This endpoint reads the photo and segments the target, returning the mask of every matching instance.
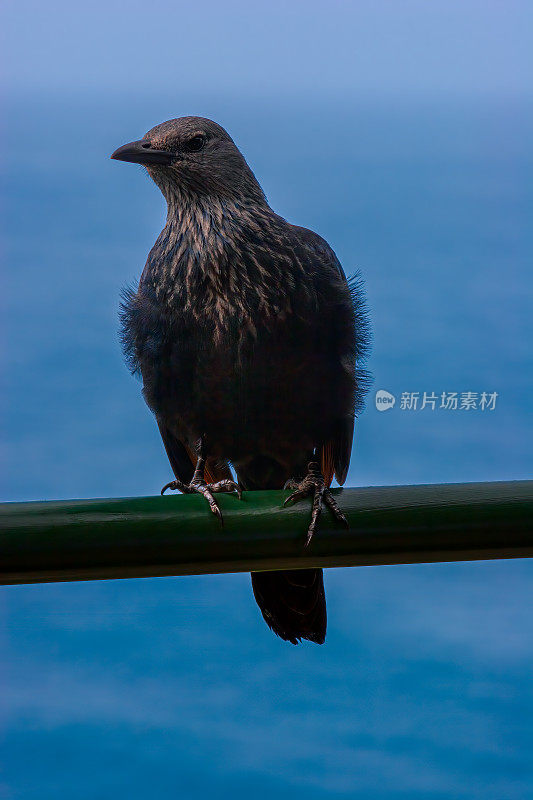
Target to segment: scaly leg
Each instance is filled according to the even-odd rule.
[[[302,481],[292,478],[287,481],[284,488],[296,490],[284,501],[284,506],[312,495],[313,497],[311,520],[308,529],[305,546],[308,546],[315,532],[324,504],[328,507],[337,521],[349,528],[348,521],[340,509],[329,489],[325,485],[324,478],[317,462],[312,461],[308,465],[308,473]]]

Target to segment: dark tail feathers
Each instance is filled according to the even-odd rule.
[[[321,645],[325,641],[327,622],[326,605],[322,569],[302,569],[286,571],[258,572],[251,573],[252,585],[255,598],[266,622],[276,635],[296,645],[303,638]]]

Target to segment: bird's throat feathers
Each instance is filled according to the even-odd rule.
[[[239,201],[232,198],[194,197],[179,193],[167,198],[168,206],[167,222],[150,253],[140,284],[148,284],[157,297],[159,303],[171,309],[179,308],[199,319],[210,320],[220,333],[230,323],[249,327],[253,335],[257,320],[291,313],[291,297],[300,283],[305,281],[302,265],[292,249],[288,250],[286,233],[290,226],[273,212],[266,203]]]

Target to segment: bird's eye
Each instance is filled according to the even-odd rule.
[[[190,152],[196,152],[202,149],[205,143],[205,138],[202,134],[198,134],[193,137],[186,142],[185,143],[185,149]]]

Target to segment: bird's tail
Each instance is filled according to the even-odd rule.
[[[322,569],[302,569],[296,570],[257,572],[251,573],[252,585],[255,598],[266,622],[276,635],[296,645],[303,638],[321,645],[325,640],[327,623],[326,604]]]

